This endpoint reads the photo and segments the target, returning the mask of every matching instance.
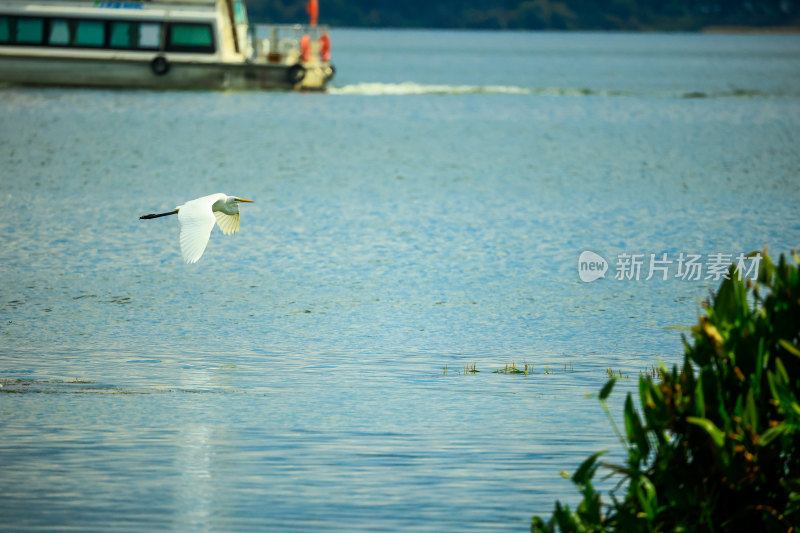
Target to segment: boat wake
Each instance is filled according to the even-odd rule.
[[[450,95],[469,94],[508,94],[535,95],[539,94],[570,95],[603,94],[584,89],[577,90],[552,88],[530,88],[517,86],[497,85],[457,85],[423,84],[411,82],[403,82],[401,83],[361,83],[336,87],[329,87],[328,92],[332,94],[385,95],[413,95],[436,94]]]
[[[423,84],[411,82],[393,83],[360,83],[328,88],[328,94],[343,95],[450,95],[485,94],[528,95],[556,96],[635,97],[672,98],[755,98],[773,96],[762,92],[736,89],[722,92],[707,92],[699,91],[668,93],[640,93],[624,91],[561,88],[553,87],[536,88],[502,85],[461,85]]]

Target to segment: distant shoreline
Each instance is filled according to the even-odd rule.
[[[747,26],[709,26],[696,29],[664,29],[658,28],[624,29],[529,29],[465,28],[435,27],[415,27],[373,26],[365,25],[359,26],[345,25],[343,26],[330,26],[335,29],[348,30],[375,30],[379,31],[386,30],[409,31],[436,31],[467,32],[471,31],[482,32],[507,32],[511,33],[518,32],[543,33],[602,33],[613,34],[618,33],[641,34],[653,34],[674,33],[697,34],[780,35],[793,35],[800,34],[800,26],[751,27]],[[257,24],[266,24],[266,22],[257,22]]]
[[[499,2],[492,0],[470,0],[466,2],[449,2],[442,0],[408,0],[404,2],[376,2],[368,0],[351,0],[347,2],[325,2],[320,14],[320,20],[332,27],[466,29],[536,31],[619,31],[731,33],[800,33],[800,3],[795,1],[753,0],[730,2],[698,2],[691,0],[673,0],[666,2],[631,0],[598,3],[590,0],[506,0]],[[290,24],[306,20],[305,2],[271,2],[267,0],[247,0],[251,18]]]
[[[800,33],[800,26],[776,26],[764,27],[742,26],[708,26],[698,30],[702,33],[723,33],[746,34],[796,34]]]
[[[526,32],[583,33],[685,33],[726,34],[782,34],[791,35],[800,34],[800,25],[774,26],[720,25],[713,25],[694,28],[647,27],[629,28],[571,28],[567,29],[545,28],[509,28],[475,27],[418,26],[366,25],[353,25],[347,24],[341,25],[331,24],[330,27],[338,29],[367,30],[452,31]],[[254,24],[270,24],[276,22],[266,19],[256,19]]]

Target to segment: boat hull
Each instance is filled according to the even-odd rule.
[[[154,60],[85,58],[56,58],[20,56],[1,54],[0,59],[0,82],[20,85],[143,88],[152,89],[213,90],[324,90],[333,73],[333,66],[323,63],[301,68],[293,65],[261,63],[246,63],[242,64],[169,60],[155,65]]]

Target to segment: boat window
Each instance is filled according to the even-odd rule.
[[[0,43],[23,45],[42,45],[60,47],[107,48],[119,49],[158,50],[162,48],[162,22],[115,21],[92,19],[23,17],[0,15]],[[215,47],[211,24],[188,23],[167,25],[168,33],[167,39],[171,44],[171,51],[213,53]]]
[[[48,39],[48,44],[65,46],[70,44],[70,34],[68,21],[63,19],[55,19],[51,21]]]
[[[161,23],[143,23],[139,25],[139,33],[138,48],[147,49],[160,49],[160,39]]]
[[[39,18],[21,18],[17,18],[15,42],[21,44],[40,44],[43,40],[43,32],[44,26],[43,19]]]
[[[77,23],[74,45],[79,46],[96,47],[100,47],[104,46],[105,39],[104,32],[104,24],[102,21],[88,20],[79,20]]]
[[[167,50],[174,51],[201,52],[214,52],[214,47],[211,26],[207,24],[190,24],[176,23],[169,26]]]
[[[139,25],[131,22],[112,22],[111,26],[109,44],[111,48],[136,48],[138,41],[138,29]]]
[[[10,21],[8,17],[4,16],[0,16],[0,42],[6,43],[10,41]]]

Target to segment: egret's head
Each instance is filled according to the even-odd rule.
[[[253,201],[236,197],[228,197],[226,203],[229,205],[229,209],[237,213],[239,212],[239,202],[251,203],[255,203]]]
[[[224,200],[217,201],[212,208],[212,210],[222,212],[229,215],[235,215],[239,213],[239,202],[254,203],[253,201],[231,196],[227,196]]]

